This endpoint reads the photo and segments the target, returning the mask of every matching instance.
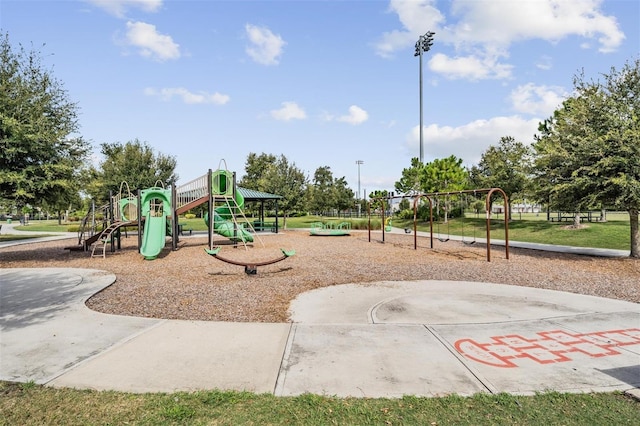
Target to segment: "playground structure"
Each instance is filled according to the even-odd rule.
[[[243,212],[244,202],[244,197],[237,188],[235,173],[220,168],[215,171],[209,170],[208,173],[179,187],[175,191],[175,215],[177,216],[208,202],[208,209],[204,219],[208,227],[208,246],[211,251],[215,245],[242,243],[246,249],[248,243],[254,243],[255,229]],[[224,236],[227,240],[215,240],[215,233]],[[175,234],[179,230],[176,226]]]
[[[486,212],[485,232],[486,236],[486,258],[489,263],[491,259],[491,199],[494,194],[501,195],[505,205],[508,205],[508,198],[505,192],[499,188],[488,188],[484,189],[465,190],[448,192],[422,193],[410,195],[394,196],[393,193],[386,197],[372,198],[368,204],[368,234],[369,242],[371,242],[371,207],[372,203],[381,202],[382,222],[381,230],[382,232],[382,242],[385,242],[385,232],[391,231],[390,218],[385,218],[385,213],[389,204],[392,199],[413,199],[413,227],[414,249],[417,249],[417,237],[418,207],[421,200],[426,199],[429,204],[429,226],[430,248],[433,249],[434,245],[434,216],[433,212],[434,200],[438,201],[442,197],[461,196],[464,194],[472,194],[476,195],[486,193],[484,204]],[[505,246],[505,257],[509,260],[509,243],[508,220],[504,220]],[[439,231],[439,221],[435,224],[438,228],[436,233],[438,238],[441,242],[445,242],[449,240],[450,236],[448,228],[446,238],[443,238]],[[462,242],[469,245],[476,243],[476,231],[474,227],[473,232],[473,240],[469,241],[465,240],[464,231],[462,237]],[[464,206],[462,209],[462,225],[464,228]],[[405,229],[405,233],[410,233],[410,229]]]
[[[167,243],[167,236],[171,236],[172,250],[177,250],[180,232],[180,226],[177,219],[179,215],[208,202],[208,210],[204,217],[208,227],[209,250],[213,251],[215,246],[230,244],[236,246],[241,242],[246,249],[248,244],[253,244],[257,232],[243,212],[244,198],[236,185],[235,173],[229,172],[226,168],[214,171],[210,170],[204,175],[178,187],[174,185],[169,189],[158,186],[139,190],[136,196],[132,194],[127,184],[123,182],[117,195],[110,194],[109,203],[96,209],[94,205],[83,219],[78,234],[78,244],[66,249],[87,251],[91,248],[91,257],[105,257],[109,244],[112,252],[121,248],[120,240],[122,231],[132,227],[138,227],[138,248],[141,255],[148,260],[156,259]],[[102,228],[99,232],[95,218],[102,212]],[[261,220],[259,224],[264,224],[263,209],[261,208]],[[277,232],[277,216],[273,229]],[[216,239],[214,235],[220,235],[225,239]],[[287,258],[293,252],[287,252]]]
[[[209,171],[207,178],[208,186],[207,190],[208,210],[206,217],[208,224],[208,237],[209,247],[204,251],[209,255],[223,262],[244,267],[246,275],[256,275],[257,267],[277,263],[295,254],[294,250],[288,251],[281,249],[283,256],[257,262],[253,261],[249,262],[234,260],[220,255],[221,245],[232,243],[236,247],[241,241],[246,251],[248,243],[254,243],[254,234],[262,246],[265,245],[257,235],[253,226],[243,213],[244,198],[241,193],[237,190],[235,173],[231,173],[225,169],[219,169],[215,172]],[[182,191],[178,197],[181,203],[187,202],[182,206],[183,210],[188,206],[192,206],[204,197],[189,201],[189,200],[202,194],[194,180],[185,186],[186,190]],[[214,240],[214,232],[229,238],[225,241]],[[244,219],[241,224],[236,220],[239,214]],[[182,210],[177,209],[176,215]],[[215,208],[217,202],[221,205]]]

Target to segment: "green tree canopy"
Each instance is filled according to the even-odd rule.
[[[79,128],[77,118],[78,106],[71,101],[61,82],[42,66],[39,51],[27,51],[22,47],[14,50],[10,44],[9,35],[0,35],[0,198],[8,199],[20,207],[28,203],[34,205],[57,205],[60,198],[72,199],[78,191],[77,178],[84,161],[90,152],[89,144],[77,135]]]
[[[436,159],[428,163],[421,163],[418,158],[412,158],[411,163],[411,167],[403,169],[401,179],[395,183],[394,188],[399,192],[405,194],[447,192],[465,189],[468,183],[468,173],[462,165],[462,159],[457,158],[454,154],[450,156],[440,159]]]
[[[628,211],[630,218],[631,244],[631,257],[640,257],[640,234],[638,230],[638,214],[640,207],[640,59],[631,62],[627,62],[621,70],[611,69],[609,74],[603,75],[604,81],[586,81],[581,74],[574,78],[575,95],[564,102],[562,108],[554,112],[553,116],[541,124],[534,146],[537,156],[535,162],[536,180],[539,187],[539,195],[544,196],[561,206],[572,205],[574,209],[603,205]]]
[[[477,188],[500,188],[508,195],[509,203],[505,208],[505,212],[511,212],[511,199],[515,194],[524,196],[530,185],[530,178],[532,157],[532,151],[531,147],[515,140],[512,136],[506,136],[501,138],[497,146],[490,146],[482,155],[478,165],[472,167],[470,173],[472,185]]]
[[[344,177],[334,179],[332,193],[333,191],[333,206],[339,211],[343,211],[354,207],[354,202],[355,192],[349,187],[345,177]]]
[[[286,226],[286,218],[290,212],[304,208],[304,199],[306,188],[307,180],[302,170],[296,167],[295,163],[290,163],[283,154],[276,158],[275,162],[267,167],[263,176],[264,184],[259,190],[281,196],[283,198],[279,201],[279,205],[283,213],[283,226]]]
[[[124,144],[120,143],[102,143],[101,151],[104,158],[98,170],[89,171],[93,181],[88,185],[88,191],[94,199],[104,201],[110,192],[119,193],[122,182],[126,182],[132,192],[138,190],[160,185],[167,188],[177,181],[178,177],[175,172],[176,161],[174,157],[155,152],[147,143],[135,139]]]
[[[333,174],[329,166],[324,166],[316,169],[314,173],[313,181],[308,190],[308,209],[317,213],[321,213],[334,207],[332,189],[334,179]]]
[[[238,183],[239,186],[250,189],[267,192],[267,175],[269,170],[276,165],[277,159],[275,155],[262,153],[260,154],[250,153],[247,157],[245,164],[245,173]]]
[[[421,162],[417,156],[411,159],[411,167],[403,169],[402,176],[399,181],[395,182],[394,187],[397,192],[404,194],[413,194],[421,192],[421,181],[420,183],[421,174],[424,168],[425,164]]]
[[[423,191],[429,193],[458,191],[466,188],[468,184],[468,172],[462,165],[462,159],[458,158],[454,155],[441,159],[436,159],[425,165],[420,174],[421,187]]]
[[[387,190],[375,190],[370,193],[368,197],[370,201],[370,210],[375,211],[382,208],[384,202],[385,208],[390,207],[386,201],[382,201],[388,198],[390,194]]]

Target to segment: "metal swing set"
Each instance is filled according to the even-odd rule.
[[[462,204],[465,201],[468,194],[474,194],[474,198],[479,194],[486,193],[485,199],[486,217],[486,258],[489,263],[491,260],[491,200],[494,195],[502,196],[505,206],[508,205],[508,198],[505,192],[500,188],[483,188],[448,192],[422,193],[410,195],[396,196],[392,193],[388,196],[384,197],[374,198],[369,201],[369,219],[368,234],[369,242],[371,242],[371,204],[375,202],[381,202],[382,228],[382,242],[385,243],[385,214],[387,207],[393,199],[398,199],[409,198],[413,199],[413,225],[414,249],[417,249],[417,218],[418,206],[423,199],[427,200],[429,204],[429,228],[430,248],[434,249],[434,214],[433,210],[435,200],[437,209],[439,209],[439,197],[448,197],[456,195],[461,197],[462,228],[462,242],[467,245],[472,245],[477,242],[476,231],[476,224],[473,225],[473,238],[467,241],[464,232],[464,228],[466,204]],[[505,217],[504,226],[504,234],[505,258],[509,260],[509,242],[508,221]],[[450,230],[448,222],[447,224],[447,234],[446,238],[441,236],[439,229],[439,221],[436,221],[436,231],[439,241],[445,242],[450,240]],[[465,195],[465,199],[461,196]]]

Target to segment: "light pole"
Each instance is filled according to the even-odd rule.
[[[424,152],[423,149],[423,93],[422,64],[422,59],[423,53],[429,51],[433,43],[433,37],[436,32],[429,31],[423,35],[420,35],[418,40],[415,45],[415,52],[414,56],[419,56],[419,81],[420,103],[420,152],[419,157],[420,163],[423,163]]]
[[[356,163],[358,167],[358,191],[356,199],[358,206],[358,217],[360,217],[361,213],[360,193],[360,166],[365,162],[362,160],[357,160]]]

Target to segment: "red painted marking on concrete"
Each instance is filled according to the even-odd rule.
[[[516,367],[516,365],[492,351],[487,350],[486,346],[477,343],[470,339],[460,339],[455,344],[456,350],[467,357],[481,363],[497,367]]]
[[[632,345],[640,345],[640,328],[573,334],[563,330],[555,330],[536,333],[535,337],[530,339],[517,335],[493,336],[489,342],[481,343],[468,338],[456,341],[454,345],[457,351],[464,356],[477,362],[496,367],[507,368],[518,367],[517,361],[529,360],[541,364],[549,364],[570,361],[577,357],[597,358],[616,355],[622,353],[614,348]]]

